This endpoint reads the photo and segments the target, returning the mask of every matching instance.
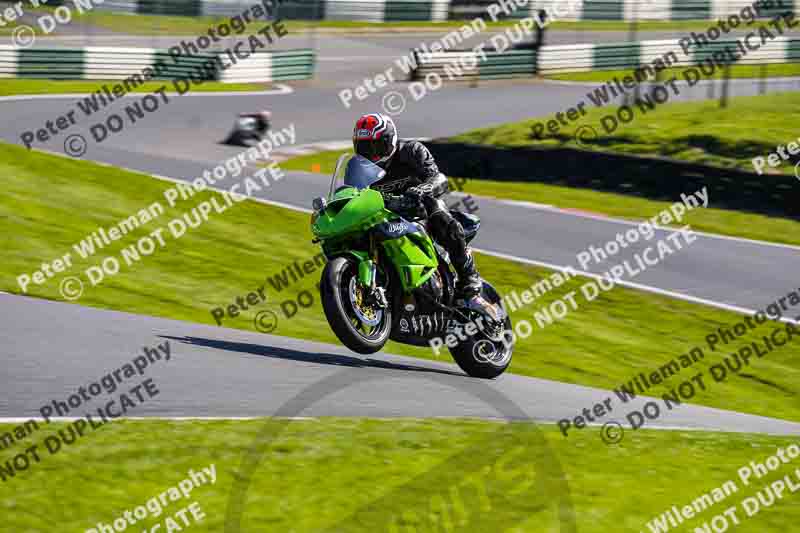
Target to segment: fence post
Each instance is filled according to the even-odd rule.
[[[638,30],[638,15],[637,10],[638,6],[638,2],[634,2],[633,7],[633,14],[629,29],[629,36],[628,41],[632,44],[636,43],[636,41]],[[641,94],[640,89],[640,84],[637,83],[634,90],[635,99],[639,99]],[[640,65],[641,53],[639,53],[639,59],[637,60],[634,68],[638,68]],[[626,91],[625,96],[624,104],[628,104],[628,97]],[[624,16],[624,10],[623,12],[623,18]]]
[[[314,4],[314,10],[312,31],[310,40],[311,42],[311,49],[317,51],[318,41],[318,28],[324,16],[322,0],[313,0]]]
[[[476,88],[479,86],[480,74],[480,58],[477,52],[475,58],[476,62],[477,74],[470,80],[469,85],[472,88]],[[463,60],[461,64],[463,68]]]
[[[547,10],[539,8],[535,39],[533,47],[533,59],[532,57],[533,68],[532,77],[535,77],[539,75],[539,64],[540,52],[545,43]]]
[[[728,103],[728,97],[730,78],[730,71],[731,67],[729,62],[726,62],[724,69],[723,76],[721,91],[720,100],[720,108],[726,108]]]

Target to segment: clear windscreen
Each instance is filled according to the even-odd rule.
[[[346,186],[354,187],[358,189],[365,189],[385,176],[385,171],[367,159],[357,154],[342,154],[337,162],[337,165],[333,175],[329,195],[329,200],[341,186]]]

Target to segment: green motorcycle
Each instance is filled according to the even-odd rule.
[[[510,364],[513,348],[510,319],[500,304],[501,298],[492,286],[484,281],[480,308],[468,308],[455,298],[456,277],[445,250],[431,239],[424,226],[425,207],[414,197],[384,194],[369,187],[386,175],[379,167],[361,156],[343,154],[338,160],[332,179],[328,196],[314,199],[311,225],[315,243],[320,243],[327,261],[319,286],[324,312],[333,331],[343,344],[357,353],[368,354],[378,352],[389,339],[417,346],[431,346],[436,352],[445,345],[461,369],[472,377],[493,378],[503,373]],[[478,217],[454,211],[453,215],[463,224],[468,243],[474,237],[479,227]]]

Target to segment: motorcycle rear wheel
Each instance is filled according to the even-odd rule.
[[[371,354],[381,350],[389,338],[391,331],[392,317],[391,306],[380,310],[380,319],[376,326],[367,326],[359,317],[359,312],[363,314],[364,308],[355,309],[357,305],[351,294],[352,281],[357,275],[357,265],[352,259],[345,257],[337,257],[327,263],[323,271],[320,286],[322,306],[328,322],[338,339],[349,349],[359,354]]]
[[[509,340],[509,334],[512,330],[512,323],[510,317],[506,316],[503,325],[503,337],[506,341],[483,338],[470,337],[449,350],[453,358],[461,369],[471,377],[486,379],[492,379],[504,373],[510,364],[512,359],[514,345]],[[496,304],[500,302],[500,297],[491,285],[484,283],[483,292],[484,299]]]

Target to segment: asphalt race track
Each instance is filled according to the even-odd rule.
[[[141,354],[142,347],[170,342],[170,361],[160,360],[144,370],[142,379],[153,378],[160,394],[137,406],[134,416],[187,417],[242,417],[275,415],[289,401],[336,374],[342,388],[297,414],[301,416],[440,417],[504,418],[501,412],[478,398],[487,386],[519,406],[526,416],[538,421],[554,421],[579,415],[581,410],[614,395],[608,391],[507,374],[493,381],[466,379],[455,365],[384,354],[363,358],[341,347],[313,342],[110,311],[62,303],[0,294],[0,308],[14,312],[7,315],[0,339],[6,353],[4,362],[7,378],[3,383],[5,401],[0,406],[0,417],[35,417],[43,405],[65,398]],[[781,434],[800,434],[800,424],[702,407],[683,405],[650,422],[651,427],[673,427]],[[625,424],[624,415],[631,409],[640,409],[646,400],[643,396],[619,409],[621,402],[613,397],[614,412],[601,422],[615,421]],[[82,416],[81,407],[66,416]]]
[[[168,177],[190,180],[241,150],[217,144],[227,134],[237,112],[262,108],[273,109],[275,131],[294,125],[297,144],[347,139],[353,117],[376,108],[367,101],[349,110],[340,105],[332,88],[297,88],[289,94],[234,96],[197,94],[175,98],[171,103],[99,144],[91,144],[87,122],[80,122],[66,133],[81,132],[90,142],[85,158]],[[632,280],[643,285],[747,309],[758,309],[798,287],[793,272],[800,270],[798,248],[702,235],[696,243]],[[586,85],[545,83],[502,84],[471,88],[462,86],[446,87],[410,105],[396,119],[401,132],[421,137],[440,137],[484,125],[519,119],[522,115],[537,116],[574,105],[589,90]],[[482,198],[477,201],[484,224],[475,243],[478,248],[553,265],[578,267],[575,255],[589,245],[602,246],[626,226],[614,221],[590,218],[574,213]],[[0,125],[0,138],[18,143],[20,131],[37,128],[74,107],[74,97],[0,101],[0,116],[10,117]],[[305,172],[288,172],[286,178],[262,194],[262,198],[308,209],[312,198],[326,193],[329,177]],[[757,89],[749,80],[732,84],[734,94],[753,94]],[[47,150],[63,153],[63,135],[44,145]],[[708,91],[698,86],[681,96],[703,98]],[[591,265],[590,270],[598,274],[607,271],[608,265]],[[623,260],[641,248],[632,247],[618,257]],[[118,101],[107,108],[106,112],[121,111]],[[790,86],[797,81],[783,81],[777,88]],[[234,184],[233,177],[219,185]],[[471,113],[455,112],[470,107]],[[714,207],[713,193],[708,202]]]
[[[133,356],[142,346],[170,340],[177,360],[153,370],[162,395],[141,407],[136,416],[269,416],[302,389],[344,367],[356,375],[377,374],[380,380],[357,384],[313,406],[306,415],[373,416],[497,416],[492,409],[464,392],[464,388],[490,386],[512,399],[536,420],[551,420],[578,415],[580,410],[611,395],[596,389],[507,375],[490,384],[467,381],[456,366],[388,355],[361,358],[343,348],[304,341],[127,314],[0,294],[0,314],[5,318],[0,334],[4,372],[0,417],[33,417],[44,401],[71,393],[91,376],[100,376]],[[155,113],[100,143],[92,143],[88,127],[109,112],[122,112],[118,101],[87,121],[83,116],[71,131],[37,147],[62,154],[65,135],[81,132],[90,142],[85,158],[175,179],[193,179],[241,150],[217,144],[227,133],[237,113],[267,108],[273,111],[275,130],[294,124],[298,144],[348,139],[356,115],[381,109],[380,93],[347,109],[340,103],[336,92],[390,65],[394,52],[407,50],[410,36],[392,37],[376,63],[371,47],[362,63],[355,59],[364,51],[355,44],[337,49],[326,42],[317,81],[263,94],[237,95],[192,94],[174,97]],[[800,255],[795,247],[702,235],[692,245],[631,280],[649,290],[664,291],[722,306],[757,309],[799,287],[794,273],[800,271]],[[448,85],[418,101],[409,101],[404,112],[395,117],[402,136],[439,137],[478,127],[547,114],[568,108],[583,98],[590,86],[543,82],[490,82],[476,88]],[[478,203],[483,224],[476,245],[482,249],[539,264],[577,267],[576,254],[589,245],[601,246],[613,238],[625,223],[551,208],[480,198]],[[660,426],[800,434],[800,424],[685,405],[654,423]],[[39,128],[75,106],[76,96],[64,97],[0,98],[0,138],[20,145],[20,132]],[[304,209],[328,188],[328,176],[292,171],[263,198]],[[681,99],[707,98],[711,87],[701,84],[681,91]],[[731,95],[757,94],[758,86],[750,81],[733,82]],[[769,91],[797,89],[797,79],[770,83]],[[445,386],[454,379],[463,384],[461,389]],[[391,87],[408,95],[404,82]],[[589,270],[599,274],[609,267],[598,265]],[[640,249],[632,247],[620,260]]]

